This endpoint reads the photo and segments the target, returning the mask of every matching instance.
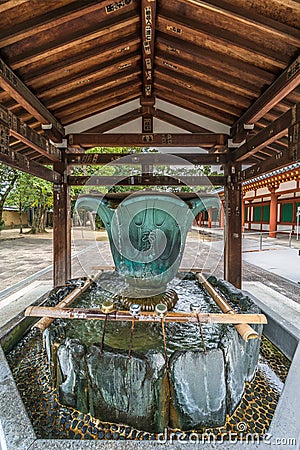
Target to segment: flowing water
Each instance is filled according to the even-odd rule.
[[[97,439],[121,439],[158,440],[158,435],[124,425],[102,421],[75,409],[61,404],[59,400],[57,390],[53,387],[42,336],[37,332],[31,332],[19,342],[7,356],[11,368],[18,388],[38,438]],[[250,382],[246,382],[244,394],[239,405],[232,415],[227,417],[224,426],[197,430],[199,437],[204,433],[212,433],[219,440],[228,438],[228,433],[238,431],[241,423],[245,425],[244,434],[251,433],[261,436],[268,431],[289,367],[289,361],[263,337],[260,356],[255,378]],[[167,341],[169,354],[179,348],[202,348],[203,344],[197,324],[167,324]],[[189,310],[190,300],[200,302],[203,312],[219,312],[218,308],[194,280],[184,280],[175,287],[179,298],[175,310]],[[133,350],[144,351],[154,347],[161,349],[163,344],[160,324],[136,324],[133,343]],[[66,331],[69,337],[79,337],[87,346],[101,340],[103,323],[99,321],[68,320]],[[80,297],[74,307],[99,307],[103,299],[111,298],[111,289],[118,293],[118,287],[113,276],[109,275],[106,283],[101,283]],[[105,343],[114,348],[128,350],[130,330],[130,324],[108,323]],[[212,349],[217,347],[224,332],[224,325],[205,325],[203,329],[206,346]],[[179,438],[189,438],[189,433],[177,431]]]

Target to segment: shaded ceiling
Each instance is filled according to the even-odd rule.
[[[0,4],[0,57],[64,127],[140,98],[157,119],[191,132],[205,130],[200,121],[195,123],[155,107],[155,101],[159,100],[231,127],[298,56],[300,45],[300,5],[298,1],[260,0],[244,2],[237,0],[218,1],[182,0],[123,0],[119,1],[79,0],[9,0]],[[254,133],[269,124],[300,100],[300,89],[296,85],[287,95],[255,122]],[[0,91],[0,100],[3,105],[37,131],[41,133],[41,122],[5,88]],[[125,114],[116,115],[112,124],[99,124],[92,131],[104,132],[137,119],[142,113],[141,109],[135,108]],[[257,161],[275,155],[287,146],[287,134],[255,154]],[[15,150],[38,160],[40,155],[17,141],[12,140]],[[147,48],[147,38],[153,48]],[[147,8],[151,10],[151,16],[147,15]]]

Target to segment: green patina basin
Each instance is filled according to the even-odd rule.
[[[211,195],[181,194],[164,193],[153,191],[139,191],[134,193],[108,194],[93,194],[83,195],[78,198],[75,208],[79,210],[84,209],[97,212],[104,224],[107,231],[116,270],[136,292],[141,291],[141,295],[154,295],[165,290],[167,285],[177,274],[183,253],[187,234],[194,218],[199,212],[212,208],[219,208],[219,198]]]

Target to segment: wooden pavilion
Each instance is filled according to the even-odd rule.
[[[300,3],[292,0],[257,0],[253,2],[202,0],[6,0],[0,2],[0,99],[0,162],[53,182],[54,189],[54,284],[59,285],[71,276],[71,231],[69,186],[84,184],[85,178],[69,175],[71,165],[104,164],[122,156],[110,154],[88,155],[86,149],[97,146],[201,147],[205,152],[184,153],[179,155],[194,164],[223,165],[225,176],[209,177],[214,185],[224,185],[226,225],[225,278],[237,286],[241,286],[241,183],[299,160],[300,82]],[[174,184],[179,181],[164,177],[155,177],[149,173],[149,165],[156,163],[154,154],[151,161],[147,155],[131,155],[132,163],[141,165],[141,175],[122,182],[144,185]],[[100,185],[114,184],[116,180],[101,176],[94,182]],[[200,176],[180,182],[198,185],[204,181]],[[166,124],[163,132],[159,132],[162,123]]]

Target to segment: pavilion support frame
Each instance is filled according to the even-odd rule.
[[[239,165],[228,165],[225,169],[226,180],[224,189],[225,197],[225,239],[224,272],[224,278],[240,290],[242,282],[242,185],[237,180],[236,174],[239,169]]]
[[[67,171],[67,167],[65,163],[60,164],[56,164],[55,169],[63,175],[63,181],[59,184],[54,185],[53,220],[53,279],[54,287],[65,284],[66,281],[71,278],[71,215],[70,188],[66,182]]]

